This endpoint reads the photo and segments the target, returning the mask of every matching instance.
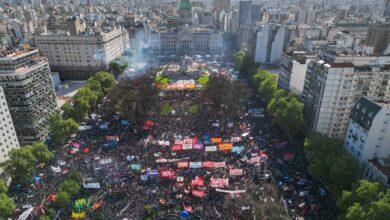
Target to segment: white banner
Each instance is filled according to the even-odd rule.
[[[212,152],[217,151],[217,146],[206,146],[205,149],[206,152]]]

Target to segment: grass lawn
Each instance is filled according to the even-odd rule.
[[[206,75],[201,75],[203,76],[200,76],[197,80],[198,83],[204,86],[205,85],[208,83],[210,77]]]
[[[169,77],[158,75],[157,77],[156,75],[155,81],[156,83],[164,85],[168,85],[170,83],[171,79]]]

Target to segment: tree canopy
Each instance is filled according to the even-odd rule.
[[[1,179],[0,180],[0,194],[5,193],[8,191],[8,188],[5,182]]]
[[[40,163],[45,163],[53,157],[53,153],[48,150],[47,146],[41,143],[36,143],[32,145],[27,145],[22,148],[16,148],[12,149],[9,153],[10,159],[4,163],[5,169],[16,181],[26,184],[28,183],[32,176],[36,166]]]
[[[74,180],[65,180],[60,186],[59,188],[61,192],[65,192],[72,196],[77,195],[79,192],[81,188],[78,182]]]
[[[159,99],[158,94],[159,93],[155,86],[153,86],[153,79],[146,77],[140,79],[130,80],[123,80],[119,82],[117,86],[113,87],[108,94],[108,98],[109,102],[107,106],[107,111],[116,112],[121,112],[121,117],[129,119],[135,122],[143,122],[148,115],[156,112],[160,112],[160,108],[161,108]]]
[[[13,214],[12,213],[12,212],[15,206],[14,203],[13,199],[9,197],[4,193],[0,193],[0,219],[5,219]]]
[[[305,152],[309,164],[308,168],[310,173],[314,176],[321,178],[327,187],[332,192],[334,197],[337,198],[343,190],[349,190],[354,182],[356,182],[360,174],[360,168],[357,161],[349,154],[344,149],[341,142],[338,141],[317,133],[312,133],[305,139]]]
[[[126,70],[128,66],[128,62],[122,59],[117,59],[109,63],[109,67],[111,71],[112,71],[115,76],[119,76],[121,74]]]
[[[50,119],[50,126],[51,136],[54,142],[59,144],[62,143],[73,134],[77,132],[79,128],[79,124],[72,118],[69,118],[65,120],[62,119],[59,114],[54,114]]]
[[[351,191],[343,191],[342,196],[337,202],[337,204],[342,211],[342,213],[339,217],[340,219],[353,220],[361,220],[372,219],[376,220],[385,219],[389,218],[390,210],[390,190],[385,188],[382,184],[377,182],[365,180],[360,180],[358,185]]]
[[[231,81],[224,77],[211,77],[208,83],[201,92],[201,95],[203,107],[201,109],[207,110],[207,114],[212,118],[224,120],[227,118],[233,118],[238,117],[240,111],[242,111],[242,107],[241,103],[245,101],[249,98],[250,94],[250,90],[246,85],[241,82],[237,81]]]

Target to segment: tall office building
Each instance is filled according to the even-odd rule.
[[[255,62],[263,64],[275,64],[280,62],[282,56],[284,44],[285,32],[285,26],[275,25],[262,25],[257,31],[256,37],[256,41]]]
[[[251,24],[251,9],[252,5],[251,1],[240,1],[239,4],[239,27],[243,26],[241,25]]]
[[[8,154],[12,149],[20,147],[19,146],[19,144],[15,130],[9,110],[2,87],[0,85],[0,163],[4,162],[9,158]],[[3,172],[2,168],[0,168],[0,174]]]
[[[372,46],[376,55],[383,55],[384,51],[389,47],[390,39],[390,23],[386,22],[388,23],[379,23],[371,24],[368,29],[367,38],[367,44],[368,46]]]
[[[48,61],[45,57],[40,57],[38,49],[27,51],[13,51],[0,55],[0,84],[3,88],[5,96],[11,115],[19,142],[22,145],[44,140],[47,136],[49,132],[49,118],[57,111],[57,107],[55,93]]]
[[[388,100],[390,97],[390,70],[387,65],[390,61],[390,57],[384,56],[380,57],[376,56],[360,56],[340,54],[325,54],[322,58],[310,61],[308,65],[302,94],[302,98],[305,104],[305,114],[311,122],[312,129],[333,138],[341,140],[344,138],[351,110],[355,102],[363,95],[370,97],[374,97],[378,100]]]

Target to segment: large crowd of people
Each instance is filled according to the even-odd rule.
[[[197,113],[192,113],[187,109],[199,100],[199,90],[174,90],[160,92],[160,103],[168,103],[172,108],[172,112],[165,114],[156,113],[149,116],[142,125],[138,126],[120,117],[120,113],[107,115],[102,106],[110,100],[105,99],[98,109],[87,117],[83,130],[76,134],[63,149],[59,149],[50,165],[38,171],[39,183],[25,189],[14,198],[20,210],[24,210],[31,206],[42,207],[49,195],[55,195],[58,191],[58,185],[64,181],[71,170],[76,170],[82,173],[84,181],[80,194],[73,201],[79,198],[89,198],[89,204],[99,203],[98,208],[87,211],[85,217],[89,219],[144,219],[148,217],[160,219],[166,219],[190,216],[196,216],[205,219],[234,219],[224,202],[227,196],[237,197],[246,192],[247,185],[254,184],[260,188],[264,183],[273,184],[279,189],[268,197],[284,208],[285,214],[295,219],[299,217],[310,219],[333,219],[332,202],[320,183],[308,174],[301,144],[288,139],[282,134],[271,126],[270,119],[264,111],[260,117],[244,110],[238,118],[219,121],[205,117],[201,110]],[[69,209],[58,214],[58,219],[65,217],[70,218],[72,212],[77,212],[70,206]],[[262,106],[246,104],[247,109],[252,108],[262,111]],[[254,95],[248,103],[260,103]],[[241,207],[243,211],[252,207]]]

